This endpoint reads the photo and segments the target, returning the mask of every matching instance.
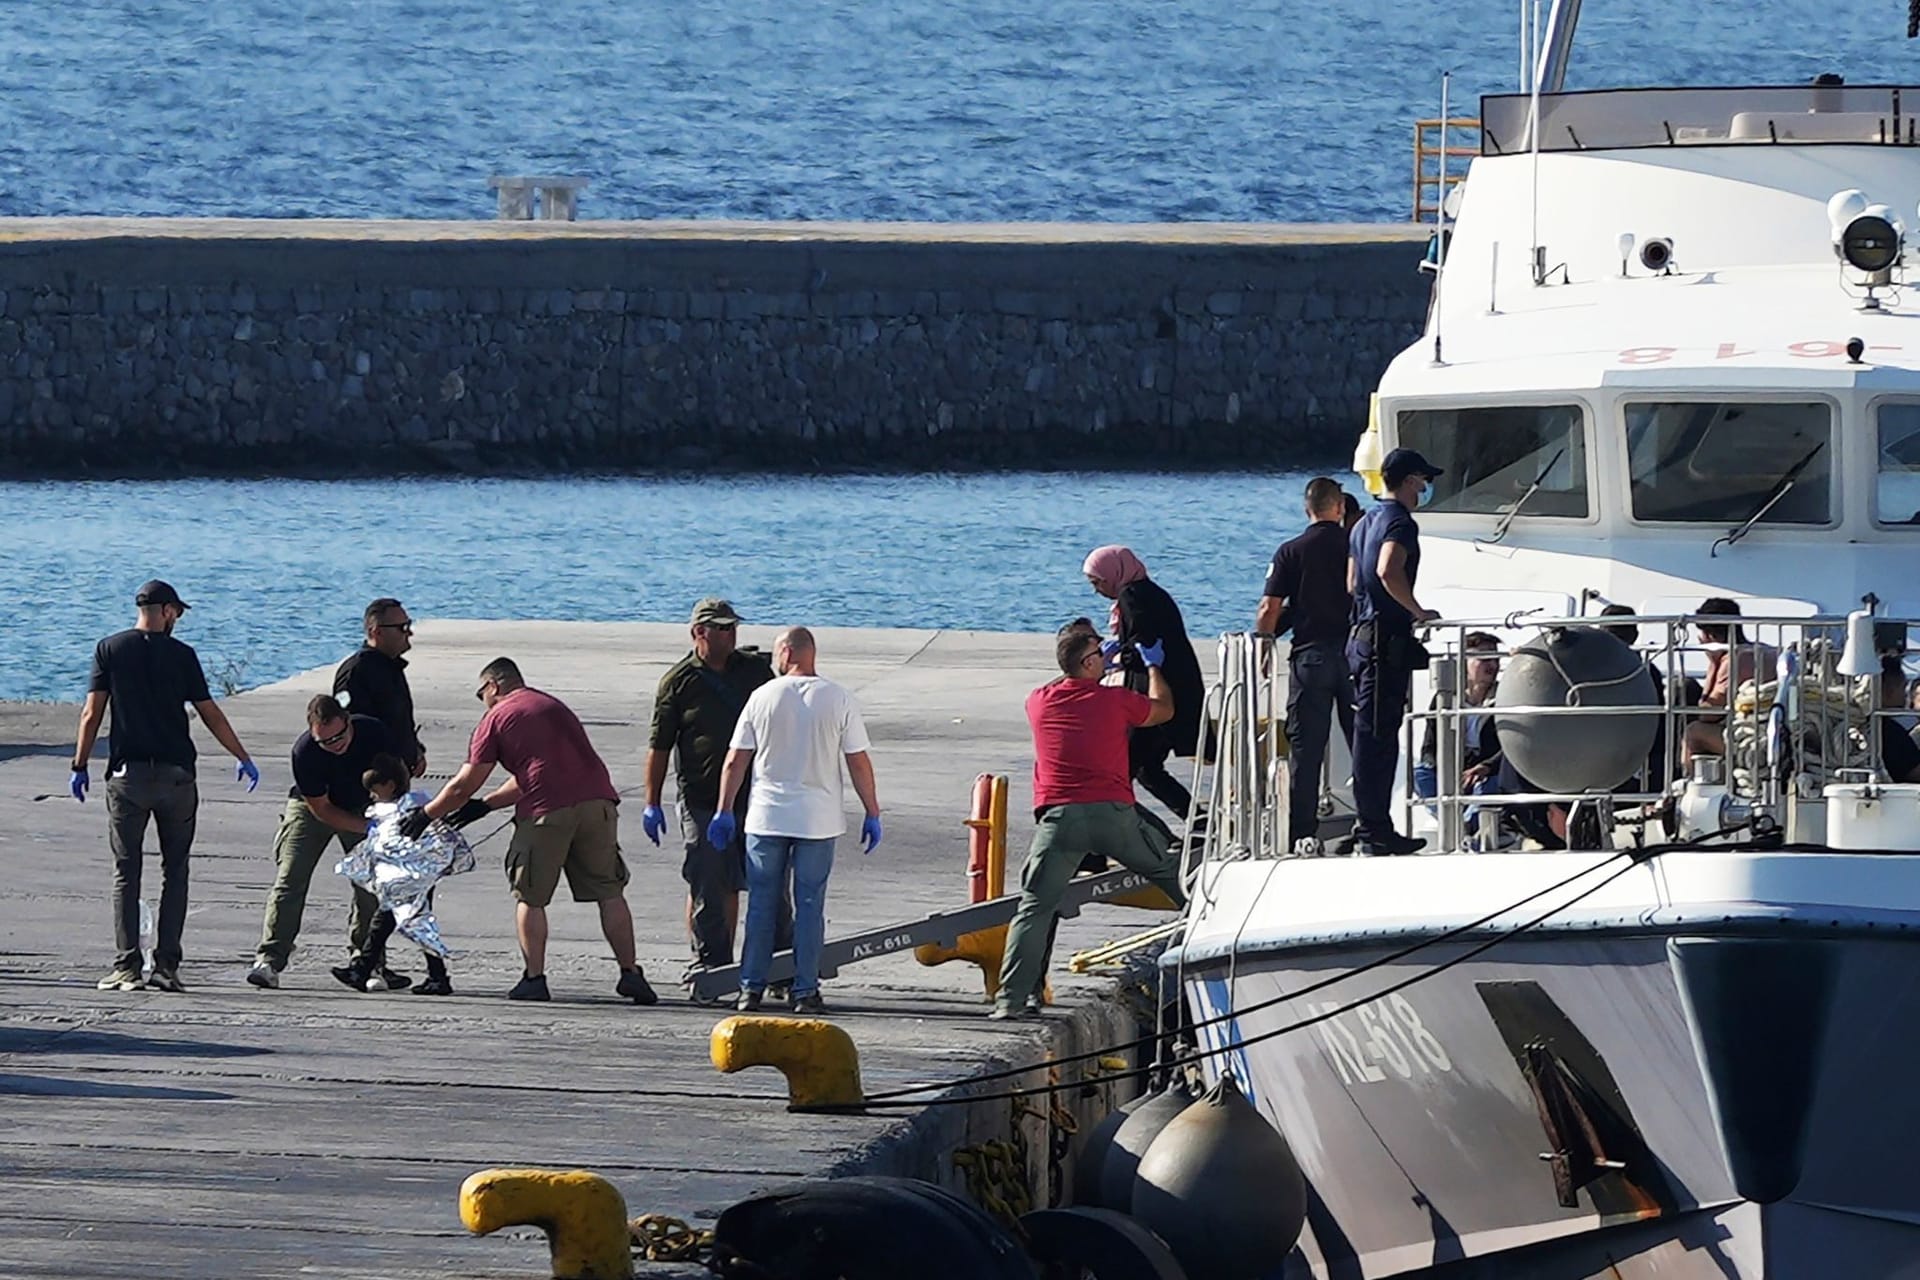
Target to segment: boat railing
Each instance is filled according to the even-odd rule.
[[[1498,848],[1521,827],[1542,841],[1562,840],[1570,847],[1611,847],[1615,828],[1662,823],[1668,835],[1701,834],[1702,817],[1685,812],[1689,799],[1711,796],[1713,811],[1748,827],[1786,824],[1795,805],[1819,802],[1828,784],[1867,777],[1885,779],[1880,722],[1909,714],[1905,705],[1883,706],[1880,660],[1887,655],[1908,662],[1910,619],[1876,617],[1871,652],[1857,656],[1874,674],[1847,675],[1840,670],[1848,645],[1847,617],[1688,614],[1549,617],[1513,615],[1432,623],[1423,632],[1433,660],[1405,721],[1401,746],[1408,779],[1400,815],[1408,830],[1424,808],[1444,849]],[[1498,678],[1477,682],[1465,665],[1477,659],[1468,642],[1497,641],[1476,660],[1503,664],[1517,651],[1512,638],[1528,639],[1558,628],[1597,628],[1633,635],[1630,646],[1653,675],[1658,701],[1644,706],[1583,705],[1579,680],[1563,703],[1527,706],[1498,699]],[[1500,750],[1480,760],[1486,721],[1525,716],[1539,726],[1561,721],[1570,735],[1601,717],[1659,717],[1647,761],[1625,781],[1572,792],[1534,787]],[[1704,686],[1714,671],[1722,672],[1712,692]],[[1467,761],[1481,765],[1469,781]]]

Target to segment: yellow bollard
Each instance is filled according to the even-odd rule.
[[[935,966],[956,960],[976,964],[980,969],[985,989],[985,997],[989,1002],[996,996],[1000,986],[1000,976],[1008,925],[998,925],[958,936],[955,947],[948,948],[936,943],[923,944],[914,949],[915,959],[924,966]]]
[[[604,1178],[584,1170],[565,1172],[531,1169],[493,1169],[474,1174],[464,1182],[459,1196],[462,1223],[474,1235],[486,1235],[505,1227],[525,1225],[540,1227],[548,1238],[554,1280],[631,1280],[633,1269],[626,1205],[618,1190]]]
[[[856,1047],[845,1030],[825,1020],[733,1015],[715,1024],[709,1041],[712,1065],[725,1074],[753,1066],[775,1066],[787,1078],[790,1111],[808,1107],[860,1105],[864,1098]]]

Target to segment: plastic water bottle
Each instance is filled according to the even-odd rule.
[[[143,971],[150,974],[154,961],[153,956],[156,939],[154,913],[149,903],[143,899],[139,905],[139,946],[143,956]]]

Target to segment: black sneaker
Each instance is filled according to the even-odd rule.
[[[1043,1012],[1043,1002],[1041,997],[1036,994],[1028,997],[1023,1006],[1024,1011],[1027,1015],[1037,1017]]]
[[[1403,856],[1417,853],[1428,847],[1425,838],[1416,838],[1389,832],[1381,836],[1357,842],[1355,852],[1360,856]]]
[[[551,999],[545,975],[533,976],[523,974],[522,978],[506,995],[507,1000],[545,1002]]]
[[[156,966],[146,978],[146,987],[151,990],[172,993],[184,993],[186,989],[179,979],[176,970]]]
[[[823,999],[818,992],[793,996],[790,1002],[790,1011],[797,1015],[824,1016],[828,1011]]]
[[[355,961],[346,965],[331,967],[330,972],[337,980],[357,992],[365,992],[371,975],[366,967]]]
[[[791,994],[791,980],[784,980],[771,983],[767,989],[767,996],[777,1002],[789,1000]]]
[[[448,996],[454,992],[450,980],[447,976],[430,976],[412,988],[412,994],[419,995]]]
[[[764,999],[763,993],[749,990],[742,990],[737,997],[735,1004],[736,1011],[743,1012],[758,1012],[762,1007]]]
[[[630,999],[638,1005],[649,1006],[658,1003],[658,996],[645,977],[642,968],[636,967],[628,970],[623,970],[616,984],[616,993]]]
[[[370,974],[371,981],[377,985],[369,986],[368,990],[405,990],[413,986],[413,979],[408,975],[397,972],[383,965]]]

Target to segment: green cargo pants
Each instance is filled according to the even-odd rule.
[[[337,838],[343,852],[351,850],[364,838],[364,834],[348,834],[321,821],[300,797],[289,797],[275,840],[276,877],[268,898],[262,935],[256,955],[277,970],[286,968],[302,923],[311,880],[329,843]],[[363,948],[379,908],[377,898],[355,885],[349,920],[349,946],[356,955]]]
[[[1185,905],[1177,856],[1172,853],[1163,834],[1144,820],[1132,805],[1117,803],[1086,803],[1054,806],[1040,815],[1022,874],[1022,896],[1007,937],[996,1004],[1003,1010],[1018,1011],[1043,985],[1049,937],[1060,900],[1083,858],[1089,854],[1101,854],[1148,878],[1177,904]]]

